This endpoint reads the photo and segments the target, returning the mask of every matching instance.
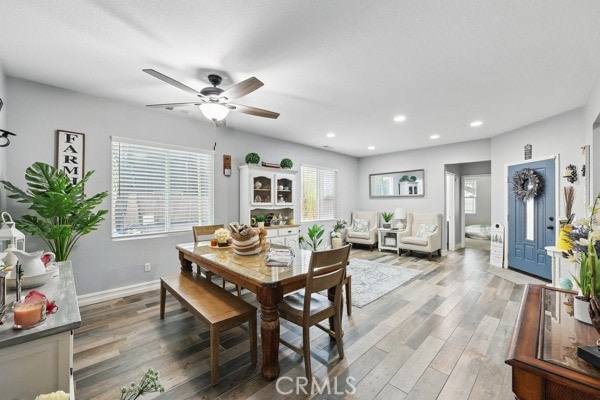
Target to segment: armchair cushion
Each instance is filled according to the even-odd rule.
[[[364,219],[359,219],[357,218],[353,223],[353,231],[356,232],[368,232],[369,230],[369,221]]]
[[[437,225],[433,224],[419,224],[419,225],[415,234],[415,236],[422,238],[427,238],[428,235],[432,233],[437,229]]]
[[[428,242],[428,238],[427,237],[409,236],[410,237],[405,237],[401,239],[401,243],[406,244],[412,244],[422,246],[427,246]]]
[[[351,231],[347,233],[347,236],[350,238],[356,238],[369,239],[370,237],[370,232]]]

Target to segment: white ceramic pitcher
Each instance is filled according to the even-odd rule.
[[[51,252],[38,251],[32,253],[28,253],[22,250],[17,249],[13,249],[12,253],[17,256],[18,259],[21,264],[23,271],[23,276],[33,276],[42,274],[46,272],[46,268],[42,260],[42,257],[50,256],[48,263],[55,260],[55,254]]]

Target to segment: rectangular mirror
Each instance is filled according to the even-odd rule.
[[[371,198],[386,197],[420,197],[424,196],[424,169],[412,170],[395,172],[372,174],[369,175],[369,189]]]

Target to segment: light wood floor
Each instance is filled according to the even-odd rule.
[[[338,360],[335,344],[320,330],[311,331],[314,376],[321,389],[329,378],[331,395],[317,394],[311,398],[400,399],[512,399],[510,370],[504,363],[524,288],[488,272],[489,252],[466,248],[429,261],[424,257],[354,250],[350,256],[414,268],[424,272],[419,278],[362,308],[354,307],[352,316],[343,320],[346,358]],[[219,384],[213,388],[210,384],[209,336],[206,328],[181,307],[171,296],[167,296],[167,313],[164,321],[159,320],[159,296],[157,291],[88,306],[81,308],[82,327],[75,332],[74,357],[77,400],[119,398],[118,388],[139,379],[143,370],[152,367],[160,371],[161,381],[167,390],[164,394],[144,397],[164,399],[257,399],[308,398],[312,396],[277,393],[294,393],[291,381],[304,375],[303,359],[285,347],[280,348],[281,376],[287,377],[278,383],[264,381],[260,374],[260,345],[258,367],[251,367],[245,324],[221,335]],[[282,325],[281,334],[291,339],[301,332],[292,326]],[[255,295],[245,291],[243,298],[256,304]]]

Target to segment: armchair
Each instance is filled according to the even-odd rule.
[[[441,256],[442,238],[442,214],[438,213],[407,213],[407,225],[405,230],[399,234],[398,252],[401,256],[402,250],[419,251],[429,253],[427,258],[431,261],[433,252],[437,250],[438,256]]]
[[[377,246],[378,238],[377,231],[379,220],[379,213],[376,211],[363,211],[353,210],[352,213],[351,225],[347,228],[346,241],[355,244],[362,244],[370,246],[371,251],[376,244]]]

